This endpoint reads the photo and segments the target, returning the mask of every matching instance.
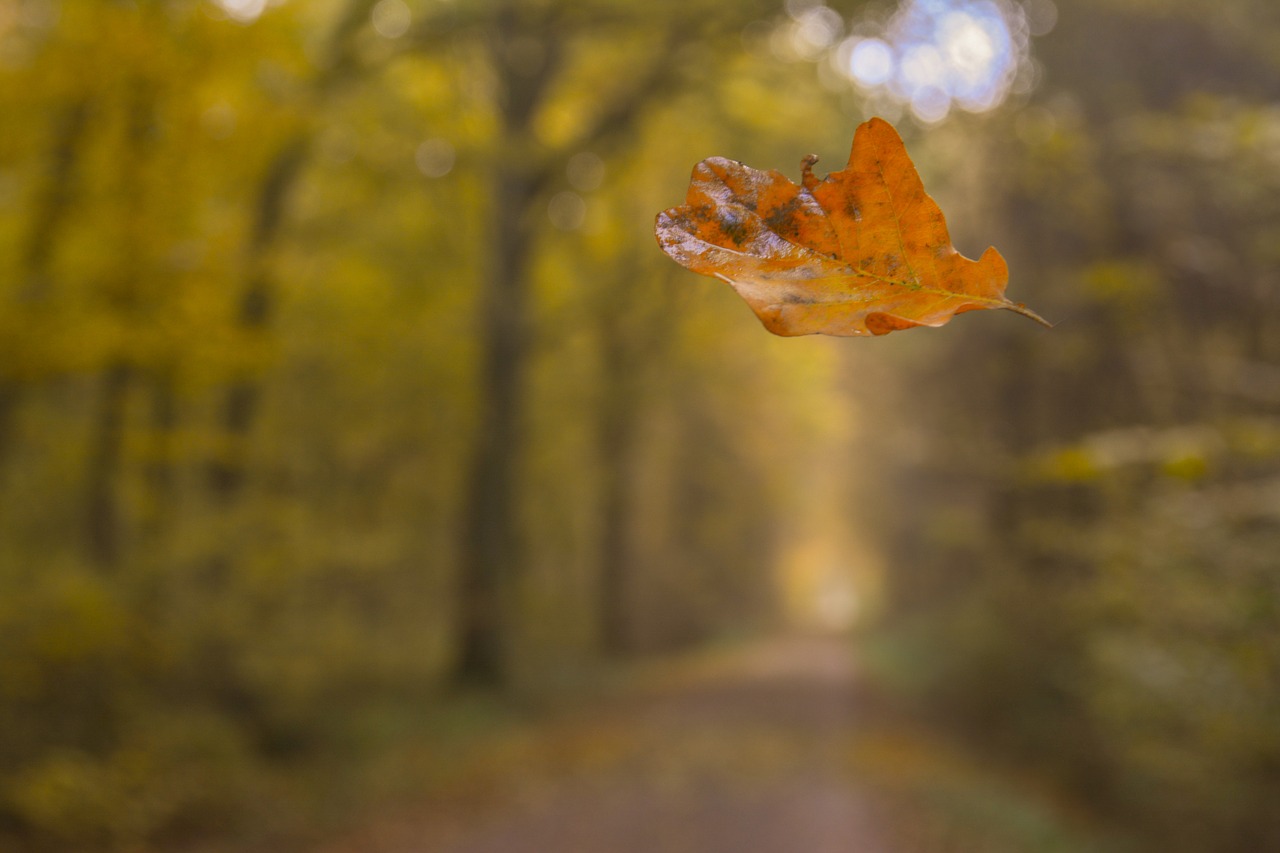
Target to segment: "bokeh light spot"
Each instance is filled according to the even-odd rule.
[[[795,20],[792,36],[793,47],[799,55],[812,58],[831,46],[839,38],[843,25],[843,20],[837,12],[823,5],[816,5],[802,12]]]
[[[1051,0],[1026,0],[1025,7],[1028,26],[1031,36],[1043,36],[1052,31],[1056,25],[1059,13],[1056,4]]]
[[[936,86],[923,86],[913,93],[911,101],[911,109],[913,114],[922,121],[929,123],[941,122],[949,114],[951,107],[951,98],[944,89]]]
[[[973,112],[987,111],[1001,103],[1013,89],[1021,69],[1029,62],[1028,25],[1023,7],[1003,0],[902,0],[898,10],[886,24],[873,30],[878,36],[858,39],[843,70],[851,80],[864,89],[909,107],[919,120],[931,123],[942,120],[954,107]],[[1040,15],[1048,17],[1051,0],[1034,0]]]
[[[412,19],[411,12],[408,6],[401,0],[381,0],[374,7],[371,14],[371,22],[375,31],[384,38],[393,39],[403,36],[409,29]]]
[[[234,133],[237,122],[236,112],[232,106],[225,102],[218,102],[207,108],[201,115],[201,124],[212,139],[221,140],[226,139]]]
[[[921,44],[910,47],[905,53],[900,64],[901,79],[909,86],[913,96],[915,92],[926,87],[942,86],[949,70],[939,50],[931,44]]]
[[[870,87],[880,86],[888,81],[894,73],[894,55],[888,44],[881,39],[871,38],[859,41],[852,50],[849,65],[849,72],[858,83]]]
[[[581,192],[590,192],[596,190],[602,185],[605,174],[605,163],[597,154],[587,151],[574,154],[569,160],[566,167],[566,173],[570,184],[577,190]]]
[[[443,177],[451,171],[455,163],[456,157],[454,148],[448,141],[438,138],[426,140],[419,145],[415,153],[415,162],[420,172],[426,177],[435,178]]]
[[[551,198],[548,204],[547,212],[553,226],[564,231],[572,231],[581,228],[586,218],[587,208],[585,200],[576,192],[568,191],[562,191]]]
[[[267,0],[215,0],[217,6],[230,18],[241,23],[250,23],[257,19],[266,8]]]

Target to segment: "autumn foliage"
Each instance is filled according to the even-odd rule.
[[[925,189],[899,135],[888,122],[876,117],[858,127],[847,167],[820,180],[811,172],[817,157],[804,158],[801,186],[775,170],[760,171],[729,159],[712,157],[695,166],[685,204],[660,213],[655,231],[662,250],[688,269],[729,282],[770,331],[779,335],[878,335],[918,326],[940,326],[964,311],[1004,308],[1049,325],[1034,312],[1004,296],[1009,273],[1002,255],[990,247],[977,262],[961,256],[952,245],[942,212]]]

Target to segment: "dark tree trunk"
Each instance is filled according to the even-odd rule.
[[[306,158],[308,139],[300,135],[287,143],[268,167],[258,199],[254,226],[248,251],[247,263],[251,270],[251,278],[241,299],[239,321],[241,328],[249,334],[258,334],[269,326],[274,314],[273,284],[262,267],[282,228],[288,202]],[[245,444],[257,414],[261,397],[260,382],[255,376],[243,375],[236,378],[226,392],[222,405],[219,424],[222,434],[220,452],[209,464],[208,479],[211,493],[223,505],[232,505],[242,491],[247,479]]]
[[[251,335],[258,334],[270,326],[274,316],[275,286],[267,269],[268,260],[282,233],[291,197],[308,158],[312,140],[311,131],[302,131],[286,142],[268,166],[258,194],[245,262],[249,280],[240,301],[239,320],[241,328]],[[247,482],[246,444],[259,410],[262,393],[261,383],[257,377],[247,374],[234,377],[222,402],[218,425],[222,434],[221,452],[208,464],[207,477],[209,490],[220,505],[229,506],[237,501]],[[318,73],[312,84],[313,98],[318,105],[352,75],[354,36],[367,22],[375,0],[348,0],[327,40]]]
[[[24,248],[23,265],[27,278],[22,295],[26,301],[42,301],[48,294],[48,272],[56,237],[62,226],[70,209],[74,191],[74,176],[80,157],[81,147],[89,122],[91,103],[86,97],[70,105],[58,120],[48,166],[48,180],[44,191],[34,208],[31,228]]]
[[[483,291],[482,326],[481,406],[469,482],[461,564],[460,636],[457,676],[461,681],[495,683],[502,680],[504,669],[502,642],[502,595],[516,571],[518,556],[516,505],[516,477],[523,446],[520,420],[524,409],[524,371],[528,350],[528,270],[529,246],[522,215],[529,205],[527,180],[506,170],[495,181],[493,233],[496,247]]]
[[[467,486],[459,563],[457,653],[454,675],[458,682],[497,685],[506,679],[503,599],[519,571],[520,553],[516,507],[517,479],[525,446],[521,429],[530,331],[529,302],[530,218],[540,191],[541,176],[527,158],[510,155],[494,166],[491,196],[491,263],[480,286],[480,396],[476,439]],[[516,152],[527,148],[532,120],[558,65],[559,46],[549,31],[538,32],[537,21],[521,20],[514,2],[498,12],[490,41],[490,56],[504,91],[501,117],[505,142],[498,150]]]
[[[4,474],[7,468],[6,462],[10,458],[15,441],[15,425],[20,387],[16,382],[8,379],[0,379],[0,494],[3,494]]]
[[[91,100],[83,98],[68,106],[56,123],[53,143],[49,152],[48,175],[44,190],[34,205],[29,230],[23,246],[22,267],[25,278],[19,296],[28,305],[37,304],[45,300],[49,290],[49,268],[54,248],[73,200],[76,171],[91,112]],[[18,380],[0,375],[0,483],[6,470],[14,448],[14,424],[21,402],[23,388]]]
[[[128,393],[136,373],[125,352],[116,352],[102,374],[101,394],[92,424],[85,482],[85,541],[89,559],[101,568],[113,568],[120,560],[124,534],[118,492],[124,454],[125,422]],[[106,282],[105,293],[109,304],[123,316],[131,319],[139,304],[139,282],[149,274],[140,259],[146,234],[145,165],[152,153],[152,125],[155,119],[155,90],[147,80],[140,78],[131,81],[126,132],[118,163],[117,178],[125,199],[119,212],[118,257],[116,273]]]
[[[632,515],[632,461],[635,441],[634,408],[620,385],[607,384],[601,414],[600,454],[603,466],[599,553],[599,640],[603,651],[610,656],[626,655],[633,648],[630,620],[631,547],[629,526]],[[610,370],[614,375],[605,380],[617,379],[617,374]]]
[[[597,426],[599,463],[602,472],[599,537],[597,543],[598,575],[598,639],[601,650],[608,656],[622,657],[634,650],[632,583],[634,547],[631,531],[639,424],[644,410],[642,374],[662,358],[666,348],[665,300],[651,289],[641,293],[621,282],[599,294],[597,324],[600,331],[601,387]],[[643,265],[637,258],[625,266],[630,276]]]
[[[85,539],[89,558],[99,567],[110,568],[118,562],[121,550],[121,527],[116,492],[121,456],[126,400],[131,377],[131,370],[123,364],[116,364],[107,370],[103,377],[101,394],[94,423],[86,482]]]
[[[163,371],[150,378],[150,434],[144,476],[148,492],[143,534],[152,539],[163,531],[175,514],[176,482],[174,467],[174,435],[178,422],[178,407],[172,375]]]

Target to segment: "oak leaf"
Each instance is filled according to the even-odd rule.
[[[659,244],[668,255],[694,272],[719,278],[733,286],[770,331],[779,335],[879,335],[916,326],[942,326],[958,313],[983,309],[1008,309],[1048,326],[1036,313],[1004,296],[1008,278],[1007,262],[991,247],[976,262],[961,256],[952,245],[942,212],[925,189],[897,131],[883,119],[874,118],[857,127],[847,167],[820,180],[811,173],[817,156],[804,157],[801,186],[775,170],[760,171],[730,159],[713,157],[695,166],[685,204],[659,213],[655,228]]]

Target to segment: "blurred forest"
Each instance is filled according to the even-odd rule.
[[[1141,851],[1280,850],[1280,275],[1280,8],[1271,0],[994,0],[973,6],[1012,20],[1021,49],[998,100],[906,103],[850,64],[853,41],[890,21],[899,3],[662,0],[0,0],[0,847],[7,850],[160,849],[208,836],[280,832],[352,794],[360,761],[476,693],[515,700],[579,688],[622,659],[800,624],[843,624],[855,604],[870,675],[913,712],[1008,766],[1025,769]],[[966,256],[996,244],[1012,268],[1009,294],[1059,324],[1050,332],[1000,311],[876,340],[772,338],[726,286],[679,269],[653,243],[653,215],[682,200],[691,166],[714,154],[798,176],[801,156],[818,152],[821,172],[843,166],[855,124],[875,113],[895,121]]]

